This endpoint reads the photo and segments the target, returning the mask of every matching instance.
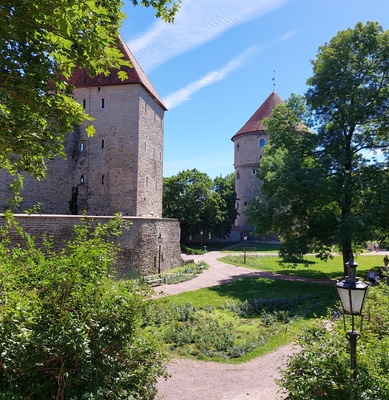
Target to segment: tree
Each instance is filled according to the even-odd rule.
[[[272,118],[267,120],[267,130],[270,135],[270,140],[261,161],[261,167],[258,172],[258,178],[264,182],[261,188],[261,195],[256,197],[248,205],[246,213],[248,223],[254,226],[256,233],[278,234],[282,242],[280,255],[286,260],[291,261],[296,257],[300,258],[305,254],[314,250],[321,252],[325,251],[321,239],[326,238],[330,235],[332,226],[330,217],[332,213],[331,204],[324,210],[323,205],[329,201],[325,178],[326,170],[315,163],[313,151],[317,145],[317,136],[308,131],[299,121],[297,117],[288,105],[280,104],[273,110]],[[328,237],[330,242],[334,237]]]
[[[224,177],[220,176],[215,178],[213,182],[215,192],[220,194],[220,195],[226,204],[223,221],[220,224],[219,236],[224,237],[228,236],[234,223],[238,213],[236,207],[237,195],[235,191],[235,173],[232,173]]]
[[[229,234],[234,219],[236,194],[232,186],[232,176],[225,178],[216,178],[214,183],[207,174],[202,173],[195,169],[183,171],[174,176],[168,178],[164,178],[163,193],[163,216],[166,218],[175,218],[179,220],[181,229],[181,243],[184,243],[188,236],[193,235],[198,235],[201,231],[208,232],[220,237],[224,237]]]
[[[19,0],[15,2],[2,2],[0,9],[1,39],[0,48],[0,168],[8,169],[12,174],[21,169],[36,177],[44,177],[45,159],[51,159],[56,155],[63,155],[63,144],[65,135],[89,118],[81,106],[72,98],[72,87],[65,82],[70,77],[74,67],[82,65],[93,76],[100,73],[108,74],[110,68],[115,68],[119,70],[121,66],[129,65],[122,57],[116,45],[120,27],[124,16],[121,10],[122,0],[90,1],[36,0]],[[179,0],[168,7],[173,0],[142,0],[141,5],[154,7],[157,16],[171,22],[177,9]],[[138,0],[131,0],[134,5],[138,5]],[[118,76],[123,77],[124,71],[120,71]],[[88,134],[94,133],[92,128]]]
[[[145,300],[151,296],[151,290],[139,286],[133,281],[116,281],[109,275],[118,250],[111,242],[112,238],[128,227],[118,216],[106,224],[93,225],[86,221],[75,227],[74,237],[61,252],[57,253],[52,250],[53,243],[45,238],[42,249],[35,243],[35,239],[24,232],[8,211],[6,215],[6,226],[0,231],[0,279],[1,285],[0,312],[0,399],[113,399],[141,399],[150,400],[155,398],[157,377],[165,374],[165,359],[153,334],[143,327],[143,316],[147,302]],[[15,231],[20,235],[22,245],[10,245],[10,235],[15,239]]]
[[[345,264],[353,255],[353,251],[373,237],[378,229],[387,226],[388,219],[383,210],[383,198],[388,195],[388,173],[386,161],[380,162],[370,155],[382,150],[386,159],[389,139],[389,31],[384,32],[377,23],[369,22],[365,25],[358,23],[355,28],[339,32],[329,43],[320,47],[317,58],[313,63],[313,76],[307,80],[309,87],[306,98],[317,132],[303,137],[312,137],[299,145],[300,155],[295,147],[300,135],[293,135],[292,129],[285,134],[286,143],[282,143],[282,133],[285,124],[289,127],[290,115],[276,114],[273,122],[269,123],[270,143],[278,135],[277,143],[282,147],[279,152],[275,149],[276,143],[271,144],[261,161],[261,168],[267,166],[260,174],[264,182],[261,192],[265,194],[260,204],[273,205],[273,209],[280,213],[289,213],[295,220],[293,238],[299,238],[301,246],[296,251],[312,249],[324,252],[333,244],[339,245]],[[290,167],[277,170],[276,157],[281,154],[292,162],[301,164],[296,167],[308,181],[296,175],[296,170]],[[281,238],[288,235],[288,227],[273,217],[267,229],[280,234]],[[299,193],[301,207],[297,210],[290,202]],[[278,188],[271,182],[275,175],[282,186]],[[253,216],[260,211],[253,206],[250,212]],[[276,196],[280,204],[274,205],[273,200]],[[301,213],[307,217],[298,222]],[[282,192],[285,196],[284,200],[279,199]],[[294,252],[289,245],[289,254]]]

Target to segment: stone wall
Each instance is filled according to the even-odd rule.
[[[122,217],[126,221],[130,221],[132,225],[129,230],[124,230],[122,235],[113,240],[120,245],[119,259],[114,271],[115,276],[119,278],[130,278],[158,273],[183,264],[179,245],[180,231],[179,222],[174,219],[131,217]],[[102,223],[108,221],[110,217],[94,216],[85,217],[68,215],[38,215],[16,214],[16,219],[26,232],[36,237],[38,243],[43,233],[54,237],[56,249],[57,251],[72,237],[72,227],[80,222],[83,217]],[[4,226],[5,220],[4,215],[0,214],[0,225]],[[15,232],[12,241],[20,241]]]
[[[47,174],[45,179],[38,181],[25,174],[24,188],[22,192],[23,199],[16,211],[21,212],[40,204],[38,211],[44,214],[81,215],[86,211],[90,215],[112,215],[117,212],[130,216],[145,216],[162,217],[163,149],[164,125],[164,110],[140,84],[94,87],[83,87],[74,89],[74,96],[94,119],[78,127],[66,137],[65,144],[66,160],[59,157],[47,161]],[[9,186],[13,179],[7,170],[0,170],[0,213],[8,209],[7,199],[11,197]],[[87,137],[86,128],[92,123],[96,131],[93,137]],[[77,210],[70,206],[70,202],[77,206]]]

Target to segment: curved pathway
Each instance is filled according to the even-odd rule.
[[[280,391],[280,387],[276,384],[275,379],[279,378],[279,368],[284,368],[288,356],[295,350],[293,345],[286,345],[273,352],[246,363],[233,365],[210,362],[202,362],[185,359],[176,359],[167,365],[170,378],[166,380],[159,379],[157,386],[160,399],[167,400],[272,400],[285,399],[286,395]],[[225,254],[218,252],[209,252],[202,255],[181,256],[187,260],[204,261],[211,266],[192,280],[173,285],[163,285],[155,287],[156,293],[160,295],[172,295],[187,291],[193,291],[201,288],[214,286],[226,283],[242,277],[258,277],[308,281],[308,279],[253,270],[224,263],[217,259]],[[309,281],[324,283],[331,283],[333,282],[314,279],[310,279]]]
[[[224,263],[224,262],[217,260],[227,254],[216,251],[212,251],[201,255],[192,255],[188,256],[183,254],[182,256],[183,260],[204,261],[211,267],[198,275],[192,280],[172,285],[162,285],[155,287],[156,293],[161,294],[173,295],[188,291],[192,291],[207,287],[224,284],[243,277],[256,277],[300,281],[333,284],[335,281],[320,279],[298,277],[255,270],[247,268]],[[269,253],[269,255],[274,255],[274,253]],[[264,255],[267,253],[260,253]]]

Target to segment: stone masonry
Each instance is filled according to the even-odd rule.
[[[165,106],[149,80],[122,39],[118,45],[126,60],[130,61],[134,68],[122,67],[127,74],[126,80],[120,80],[114,70],[107,76],[101,75],[91,78],[83,68],[75,70],[70,82],[74,87],[74,97],[94,120],[76,128],[67,137],[65,143],[66,159],[56,158],[48,162],[47,177],[40,182],[26,175],[24,188],[22,193],[23,199],[16,213],[31,209],[39,203],[39,215],[29,217],[29,227],[38,233],[51,229],[51,224],[56,225],[56,231],[69,230],[69,222],[75,222],[69,215],[111,216],[118,212],[125,216],[130,216],[134,222],[133,229],[123,239],[126,244],[122,252],[128,259],[123,276],[136,266],[142,273],[156,273],[155,251],[160,245],[158,239],[160,232],[165,246],[164,257],[164,267],[168,267],[167,257],[176,267],[180,257],[179,239],[180,231],[178,221],[162,220],[163,147]],[[11,196],[10,184],[13,178],[6,170],[0,170],[0,213],[8,209],[7,199]],[[94,137],[88,137],[86,130],[87,124],[93,124],[96,131]]]
[[[246,123],[231,139],[234,143],[234,166],[236,174],[235,186],[235,190],[237,194],[237,209],[239,214],[236,219],[235,224],[235,229],[238,229],[242,232],[248,233],[252,230],[246,223],[245,208],[250,201],[256,196],[260,196],[260,188],[262,184],[256,175],[257,171],[260,167],[260,161],[264,153],[265,146],[269,140],[269,136],[266,131],[266,127],[263,123],[264,119],[271,116],[271,112],[275,106],[284,102],[276,92],[272,92],[265,101],[250,118]]]
[[[130,217],[123,217],[124,221],[129,221],[133,224],[118,237],[113,238],[114,242],[120,245],[120,250],[118,256],[118,261],[112,272],[118,278],[132,278],[147,275],[155,274],[159,271],[163,272],[182,265],[183,261],[181,257],[179,241],[176,236],[179,231],[179,224],[177,220],[173,219]],[[86,218],[96,222],[104,223],[108,221],[109,217],[96,216],[92,217],[85,217],[69,215],[37,215],[15,214],[16,220],[25,231],[35,237],[38,245],[42,242],[42,234],[45,233],[48,237],[52,237],[55,245],[53,250],[60,251],[66,241],[71,239],[74,225],[79,224],[82,218]],[[12,244],[22,243],[19,236],[13,231]],[[4,226],[5,220],[4,216],[0,214],[0,226]]]

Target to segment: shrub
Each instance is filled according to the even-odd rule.
[[[289,392],[287,399],[292,400],[324,399],[329,400],[338,400],[349,399],[352,390],[350,378],[350,358],[348,342],[345,336],[343,322],[341,318],[325,329],[323,320],[304,331],[297,343],[301,349],[290,358],[287,369],[281,372],[281,377],[279,384]],[[389,304],[389,293],[385,284],[378,287],[373,287],[369,289],[365,307],[365,312],[369,318],[364,324],[363,331],[357,345],[357,378],[354,386],[355,398],[364,400],[389,399],[389,378],[387,372],[389,368],[389,338],[388,334],[389,320],[388,310]]]
[[[0,245],[0,283],[1,287],[0,308],[0,399],[113,399],[154,399],[156,395],[156,381],[158,376],[164,374],[164,356],[158,352],[158,345],[150,334],[140,328],[141,317],[148,292],[131,282],[115,281],[108,274],[116,255],[116,248],[109,240],[110,235],[118,235],[123,224],[118,216],[105,225],[97,224],[94,228],[85,221],[75,228],[75,236],[59,254],[52,252],[48,240],[43,250],[37,247],[32,237],[24,233],[14,220],[11,214],[7,214],[7,228],[2,230],[2,241]],[[17,230],[24,240],[24,246],[10,247],[8,233],[11,227]]]

